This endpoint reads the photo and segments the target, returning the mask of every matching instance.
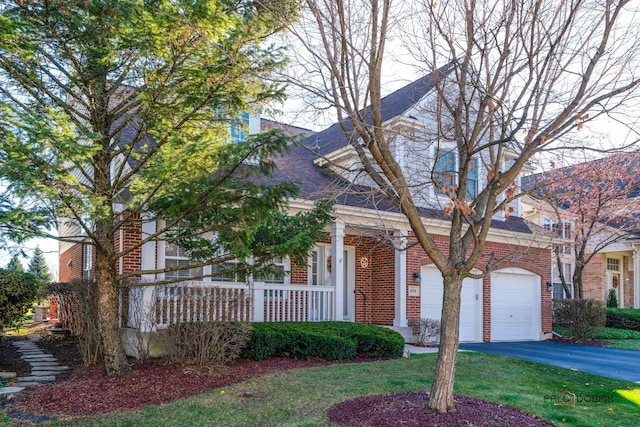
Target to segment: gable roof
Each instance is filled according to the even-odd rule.
[[[420,78],[388,95],[381,99],[380,114],[383,123],[406,112],[433,89],[435,88],[436,84],[453,70],[453,61],[435,71]],[[313,149],[318,154],[324,156],[349,144],[348,137],[343,130],[341,122],[337,122],[326,129],[307,138],[303,142],[304,145]],[[371,123],[371,107],[369,106],[365,110],[366,123]],[[343,123],[349,132],[352,130],[352,125],[348,120],[344,120]]]
[[[311,201],[329,197],[334,199],[337,205],[395,213],[401,213],[380,191],[374,188],[361,185],[355,185],[328,169],[315,166],[314,159],[319,155],[324,156],[349,144],[348,136],[339,122],[324,130],[308,137],[299,143],[291,145],[289,153],[275,159],[277,168],[273,176],[274,182],[291,181],[296,182],[300,187],[299,198]],[[434,72],[419,79],[388,95],[381,100],[381,113],[383,122],[390,120],[404,113],[432,90],[438,82],[452,70],[452,62]],[[512,217],[507,221],[492,220],[491,228],[529,234],[533,233],[527,222],[521,217]],[[430,219],[446,221],[450,219],[439,209],[419,208],[420,215]],[[370,107],[366,107],[367,117],[370,120]],[[353,128],[345,121],[347,131]]]

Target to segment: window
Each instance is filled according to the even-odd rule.
[[[285,284],[285,260],[280,257],[276,257],[273,262],[273,271],[270,275],[259,276],[254,279],[257,281],[262,281],[266,283],[277,284]]]
[[[615,258],[607,258],[607,270],[610,271],[620,271],[620,260]]]
[[[571,223],[566,221],[562,221],[560,222],[546,218],[543,222],[543,227],[548,230],[562,238],[568,239],[572,238],[571,228]],[[572,254],[572,248],[571,244],[556,247],[556,253],[563,254]]]
[[[456,166],[456,157],[454,152],[442,152],[438,151],[433,173],[436,186],[436,194],[446,194],[443,190],[444,187],[450,187],[455,184]]]
[[[181,267],[185,267],[193,264],[185,250],[172,243],[167,243],[165,249],[165,268]],[[166,272],[165,274],[165,278],[170,279],[186,279],[194,277],[198,277],[198,280],[202,280],[202,267],[197,267],[195,268],[186,268],[178,270]]]
[[[228,270],[233,268],[233,263],[229,262],[227,263],[216,264],[211,266],[211,280],[217,282],[233,282],[237,281],[236,273]]]
[[[246,141],[249,130],[249,113],[244,113],[231,123],[230,130],[231,142],[237,142]]]
[[[478,186],[479,166],[478,159],[472,159],[469,164],[469,168],[467,178],[467,192],[466,190],[467,199],[473,200],[477,197],[479,185]]]
[[[83,270],[83,277],[87,278],[91,278],[92,276],[93,249],[93,246],[89,244],[84,244],[85,253],[84,251]]]
[[[557,269],[557,265],[554,263],[553,272],[553,276],[554,281],[553,286],[553,299],[563,299],[567,297],[565,294]],[[562,268],[565,281],[569,286],[572,289],[572,273],[573,267],[571,263],[561,263]]]

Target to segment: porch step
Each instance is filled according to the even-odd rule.
[[[406,342],[412,343],[415,342],[412,330],[410,327],[406,326],[407,327],[385,326],[388,328],[400,333],[402,335]]]

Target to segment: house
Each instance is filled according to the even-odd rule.
[[[585,254],[584,259],[589,259],[582,273],[583,298],[606,302],[609,292],[614,290],[619,308],[640,308],[640,225],[638,221],[640,186],[637,171],[640,166],[640,156],[636,153],[619,153],[600,159],[523,177],[523,187],[530,189],[530,194],[522,199],[523,217],[565,239],[565,243],[557,246],[552,268],[553,299],[577,297],[573,288],[573,274],[580,257],[576,255],[576,248],[580,249],[582,236],[587,236],[584,242]],[[562,287],[559,269],[572,290],[570,294]],[[544,183],[552,181],[553,185],[545,188]]]
[[[406,218],[382,196],[360,170],[357,158],[340,124],[336,123],[323,131],[309,135],[299,144],[292,145],[289,153],[276,159],[278,168],[272,179],[299,182],[301,189],[300,195],[288,203],[292,213],[310,209],[316,200],[329,196],[335,199],[334,220],[327,229],[325,238],[317,242],[305,265],[294,265],[287,259],[279,260],[278,268],[291,273],[281,278],[274,277],[243,283],[211,266],[204,268],[205,279],[131,290],[122,301],[141,301],[137,304],[123,304],[121,318],[125,333],[133,329],[151,331],[182,319],[203,320],[221,312],[220,300],[246,299],[249,304],[226,313],[234,319],[257,321],[309,321],[332,320],[370,323],[392,327],[410,336],[408,320],[424,318],[439,319],[441,314],[443,285],[440,273],[416,242]],[[484,250],[483,264],[478,266],[478,272],[488,272],[483,279],[467,279],[463,282],[460,341],[541,340],[551,329],[551,269],[552,251],[549,240],[538,241],[531,225],[521,218],[519,201],[513,200],[511,217],[496,214]],[[454,179],[455,171],[448,170],[454,153],[450,151],[439,154],[434,147],[422,147],[416,136],[434,120],[423,106],[433,96],[435,80],[445,69],[418,79],[382,99],[382,115],[387,128],[395,134],[393,145],[403,165],[410,169],[415,150],[432,159],[433,169],[445,179]],[[189,262],[188,254],[161,241],[148,241],[140,250],[129,253],[119,265],[120,271],[163,268],[170,263]],[[445,249],[448,244],[449,219],[443,212],[444,196],[432,187],[419,188],[420,212],[429,231]],[[81,245],[63,244],[60,249],[61,281],[68,280],[81,270],[90,275],[91,254]],[[123,229],[116,244],[138,241],[155,228],[151,222]],[[486,174],[479,161],[475,172],[469,178],[471,191],[480,191]],[[251,119],[248,125],[252,132],[275,123]],[[489,271],[485,267],[490,259],[501,260]],[[141,278],[151,282],[158,279],[167,280],[167,275]],[[147,307],[153,315],[151,319],[139,313]],[[418,175],[426,171],[416,170],[412,174]]]

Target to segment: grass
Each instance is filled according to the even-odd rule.
[[[611,343],[607,347],[614,348],[636,350],[640,351],[640,340],[636,339],[616,339],[614,340],[606,340]]]
[[[433,354],[413,356],[407,359],[361,364],[346,364],[283,372],[257,378],[190,398],[160,406],[148,407],[132,413],[114,414],[62,423],[58,425],[143,426],[206,426],[328,426],[326,412],[333,404],[364,395],[429,389],[437,356]],[[500,356],[466,352],[460,354],[457,369],[456,393],[508,405],[539,416],[559,426],[629,426],[640,425],[640,405],[633,402],[638,393],[636,384]],[[580,401],[574,406],[557,406],[548,399],[566,389],[577,395]],[[626,398],[615,390],[622,391]],[[594,399],[602,401],[595,404]]]
[[[610,343],[607,347],[614,348],[636,350],[640,350],[640,332],[632,330],[613,328],[605,328],[605,329],[593,335],[594,340],[606,341]],[[567,328],[555,327],[553,330],[562,335],[571,336]]]

